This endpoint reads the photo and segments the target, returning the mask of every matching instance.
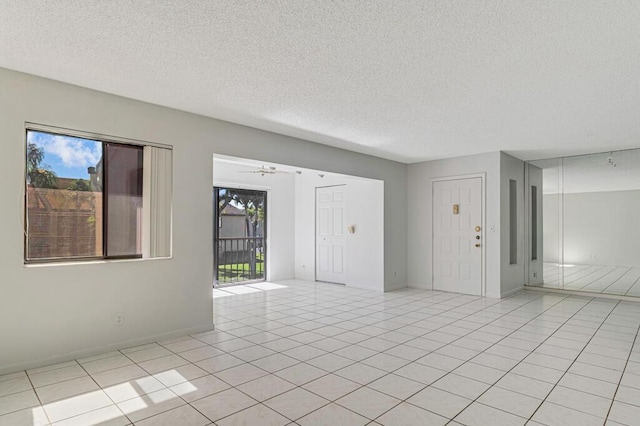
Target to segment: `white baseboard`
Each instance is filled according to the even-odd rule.
[[[412,289],[429,290],[433,290],[432,285],[424,283],[420,284],[416,283],[411,283],[407,284],[407,287]]]
[[[270,282],[283,281],[284,281],[296,279],[294,275],[289,275],[285,276],[280,276],[270,277],[270,279],[266,281]]]
[[[386,292],[398,290],[403,289],[408,287],[409,286],[405,283],[401,283],[391,284],[393,283],[389,284],[390,285],[385,284],[384,292]]]
[[[149,343],[161,341],[192,334],[213,330],[215,326],[211,325],[162,333],[141,338],[127,340],[107,345],[85,349],[33,360],[11,364],[4,366],[0,366],[0,375],[36,368],[93,356],[108,352]]]
[[[524,284],[523,286],[515,288],[505,292],[501,292],[500,297],[501,298],[505,298],[511,296],[511,295],[524,290]]]

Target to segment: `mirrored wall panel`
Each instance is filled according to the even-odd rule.
[[[541,216],[531,221],[537,232],[542,228],[543,281],[529,279],[529,284],[552,288],[619,295],[640,296],[640,149],[535,161],[531,162],[530,172],[542,170],[542,196],[536,203],[529,201],[529,208],[541,211]],[[529,245],[531,259],[537,256],[531,249],[540,243],[536,242]],[[533,192],[538,191],[532,186],[528,187],[530,201]],[[537,205],[541,201],[541,208]]]

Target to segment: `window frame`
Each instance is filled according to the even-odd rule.
[[[108,255],[108,243],[109,203],[109,178],[107,173],[103,172],[109,169],[109,161],[107,153],[107,149],[108,145],[117,146],[134,146],[142,151],[144,146],[129,144],[125,144],[117,142],[108,142],[100,140],[102,144],[103,171],[102,214],[103,212],[102,223],[102,246],[103,256],[98,259],[110,260],[117,259],[138,259],[143,258],[143,254],[121,255]],[[144,161],[143,159],[142,170],[144,170]],[[144,157],[144,153],[142,152],[142,156]]]
[[[103,173],[103,190],[102,195],[103,199],[102,208],[103,217],[102,224],[102,256],[55,257],[30,259],[28,256],[29,250],[28,192],[27,160],[26,155],[28,144],[28,132],[38,132],[61,136],[76,137],[94,141],[102,144],[102,158],[105,158],[106,144],[126,145],[144,148],[146,146],[156,147],[173,151],[173,147],[165,144],[152,143],[129,138],[119,137],[102,134],[28,122],[25,121],[23,147],[23,189],[24,193],[23,202],[23,260],[25,265],[85,262],[98,261],[129,260],[144,259],[143,253],[130,255],[121,255],[107,256],[107,204],[104,190],[108,178]],[[143,161],[143,171],[145,166]]]

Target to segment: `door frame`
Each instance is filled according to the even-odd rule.
[[[271,244],[271,222],[269,219],[269,214],[271,195],[271,187],[258,185],[232,183],[228,181],[214,181],[212,188],[219,187],[235,189],[242,189],[266,192],[265,222],[266,222],[265,226],[266,234],[265,242],[266,246],[265,251],[266,256],[265,271],[265,277],[264,281],[267,282],[271,281],[271,257],[269,254],[269,248]],[[212,238],[214,246],[215,244],[216,230],[214,228]],[[214,210],[212,215],[214,222],[216,219],[216,211],[214,205]],[[212,257],[215,257],[215,248],[212,246],[214,252]],[[214,227],[217,226],[217,223],[213,223]],[[216,272],[214,270],[214,281]]]
[[[481,213],[481,233],[482,237],[481,242],[481,260],[480,264],[481,270],[481,297],[486,297],[486,244],[488,232],[486,225],[486,172],[478,173],[435,177],[431,179],[431,256],[431,288],[433,291],[435,280],[434,272],[435,250],[435,225],[434,202],[435,196],[434,183],[437,182],[462,180],[465,179],[480,178],[481,194],[480,193],[481,205],[480,209]]]
[[[533,165],[529,162],[525,162],[524,167],[525,172],[524,177],[524,230],[523,242],[524,246],[523,254],[526,256],[524,260],[524,286],[543,286],[544,282],[544,243],[543,239],[544,231],[544,222],[543,217],[544,209],[543,190],[544,178],[542,173],[544,169],[541,168],[541,184],[538,185],[537,192],[538,199],[537,204],[539,211],[533,212],[531,199],[532,191],[532,183],[530,173],[531,167],[539,168]],[[536,279],[532,278],[532,244],[532,239],[538,239],[538,251],[536,261],[541,264],[540,272],[541,276]],[[537,235],[533,235],[531,227],[533,214],[537,216],[537,225],[541,236],[539,240]]]
[[[348,241],[345,234],[344,258],[345,283],[333,283],[325,281],[319,281],[317,276],[318,274],[318,201],[317,199],[318,189],[344,186],[346,190],[349,186],[345,183],[343,184],[339,184],[320,186],[316,186],[314,189],[314,282],[320,282],[348,286],[348,265],[347,261],[348,257]],[[345,205],[344,214],[346,223],[349,202],[348,198],[348,194],[344,194],[347,198]]]

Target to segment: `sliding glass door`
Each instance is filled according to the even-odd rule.
[[[220,285],[256,281],[264,281],[266,277],[267,248],[266,243],[266,218],[267,192],[247,189],[220,187],[214,187],[214,258],[215,284]]]

